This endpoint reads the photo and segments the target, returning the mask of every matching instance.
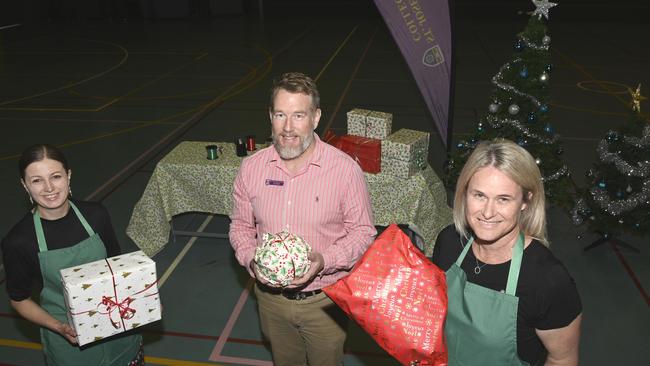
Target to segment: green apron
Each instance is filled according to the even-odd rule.
[[[502,365],[529,365],[519,358],[517,351],[517,325],[518,299],[515,295],[524,248],[524,236],[520,233],[518,240],[512,251],[512,256],[505,293],[486,288],[467,281],[465,272],[461,269],[461,265],[474,239],[472,237],[453,265],[446,272],[448,291],[448,310],[445,327],[445,334],[449,355],[449,366]]]
[[[90,237],[73,246],[65,248],[48,251],[39,213],[35,210],[33,217],[39,248],[38,256],[43,279],[43,287],[40,297],[41,307],[58,320],[64,323],[68,323],[65,303],[59,269],[71,267],[106,258],[107,254],[105,247],[98,234],[96,234],[74,204],[70,202],[71,207]],[[48,366],[91,366],[128,365],[136,356],[139,350],[141,341],[141,335],[137,334],[122,336],[98,343],[88,345],[81,348],[75,345],[71,345],[63,336],[46,328],[41,327],[41,340]]]

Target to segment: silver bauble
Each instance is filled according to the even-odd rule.
[[[539,80],[542,82],[547,82],[549,78],[549,75],[545,72],[544,72],[539,76]]]
[[[549,45],[551,41],[551,37],[547,35],[545,35],[542,39],[542,43],[545,45]]]
[[[520,107],[516,104],[511,104],[508,109],[508,111],[511,115],[515,115],[519,113],[520,109]]]
[[[499,105],[495,103],[493,103],[489,105],[489,112],[495,114],[493,113],[497,113],[499,109]]]

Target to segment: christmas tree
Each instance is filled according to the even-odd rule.
[[[599,233],[605,238],[626,233],[643,236],[650,233],[650,157],[650,125],[647,117],[641,114],[640,101],[645,98],[641,95],[640,86],[634,92],[630,90],[633,99],[632,104],[635,114],[628,123],[616,130],[610,130],[599,143],[597,148],[598,160],[587,172],[587,176],[590,180],[588,187],[581,190],[581,195],[572,213],[572,218],[575,224],[587,222],[591,230]]]
[[[550,75],[553,69],[549,50],[551,39],[547,32],[547,28],[542,17],[548,18],[548,10],[556,4],[544,0],[532,0],[536,7],[523,31],[517,35],[512,59],[505,63],[492,79],[494,90],[487,112],[478,123],[474,135],[468,140],[461,140],[455,145],[456,149],[447,161],[445,182],[448,188],[454,189],[459,173],[468,157],[479,141],[500,138],[512,140],[528,150],[535,159],[541,171],[547,196],[550,201],[569,209],[574,203],[572,182],[567,168],[560,157],[563,151],[559,137],[550,123],[549,92]]]

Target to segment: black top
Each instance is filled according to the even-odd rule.
[[[535,329],[545,330],[566,327],[582,312],[581,301],[574,281],[562,263],[540,242],[533,240],[524,251],[516,293],[519,298],[517,320],[517,346],[519,357],[532,365],[546,357],[546,350],[536,334]],[[498,291],[505,291],[509,270],[510,262],[494,265],[487,264],[482,266],[479,275],[475,274],[476,258],[470,248],[461,266],[469,282]],[[463,239],[461,244],[460,236],[456,231],[454,226],[450,225],[439,234],[434,249],[432,261],[445,272],[456,261],[467,241]]]
[[[21,301],[30,297],[35,286],[42,287],[42,277],[38,257],[39,250],[33,220],[33,215],[30,211],[12,228],[2,240],[1,244],[6,275],[6,288],[11,299],[15,301]],[[56,220],[48,220],[41,218],[44,233],[47,244],[49,250],[59,249],[72,246],[88,238],[88,234],[71,207],[66,216]],[[72,200],[91,227],[100,237],[105,245],[108,257],[119,255],[121,252],[107,209],[100,203]]]

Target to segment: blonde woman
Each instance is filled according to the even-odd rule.
[[[432,259],[447,275],[449,307],[445,330],[449,353],[449,365],[577,365],[581,317],[581,302],[574,282],[566,269],[548,248],[546,233],[545,198],[540,172],[533,158],[525,149],[510,141],[500,139],[480,143],[469,157],[458,179],[453,208],[454,224],[444,229],[438,236]]]

